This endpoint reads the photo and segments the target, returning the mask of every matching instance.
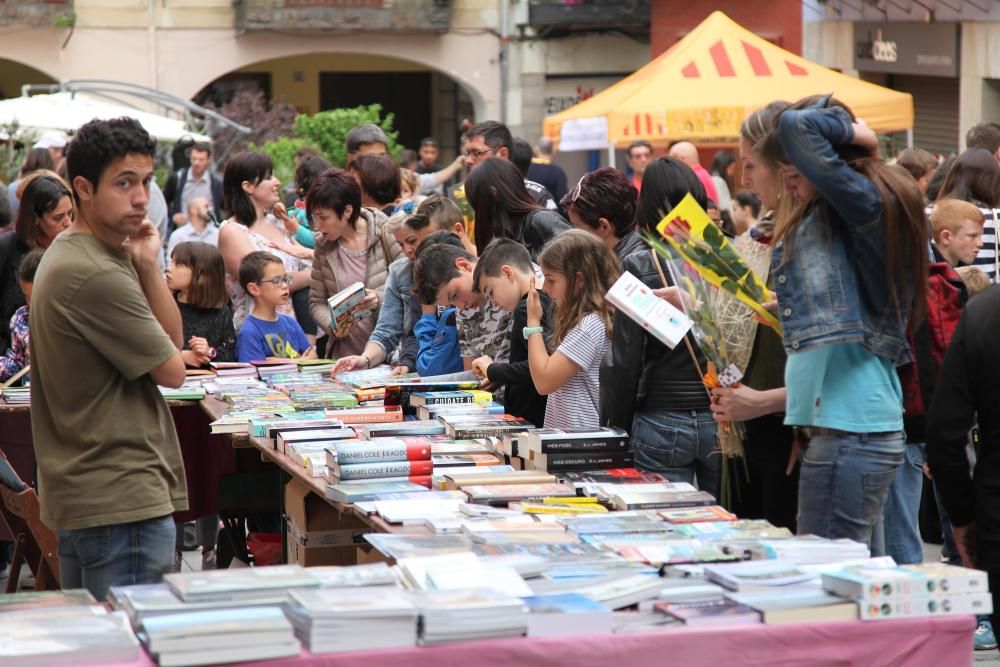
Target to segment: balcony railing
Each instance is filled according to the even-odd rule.
[[[74,9],[73,0],[0,0],[0,26],[9,26],[13,25],[69,27],[73,24]]]
[[[529,24],[539,31],[608,30],[626,30],[632,32],[648,32],[650,20],[650,0],[530,0],[529,9]]]
[[[429,31],[446,32],[451,26],[452,0],[235,0],[237,29],[243,31],[276,30],[356,30],[385,32],[400,31]]]

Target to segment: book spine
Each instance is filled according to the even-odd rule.
[[[374,443],[370,446],[354,443],[330,448],[336,451],[336,461],[342,465],[381,462],[429,460],[431,456],[430,444],[423,442],[407,442],[403,438],[394,443]]]
[[[399,461],[352,464],[339,464],[332,470],[334,475],[341,480],[372,479],[391,477],[401,477],[430,476],[433,471],[433,463],[429,460],[424,461]]]
[[[501,423],[495,425],[483,424],[455,425],[448,424],[447,429],[448,435],[455,439],[473,439],[491,437],[500,437],[507,433],[514,431],[518,432],[527,430],[527,427],[519,426],[513,426],[509,424]]]
[[[920,596],[885,600],[868,601],[858,600],[859,615],[861,620],[885,620],[931,616],[984,615],[992,613],[992,596],[986,593],[967,595],[953,595],[941,598]]]
[[[573,441],[569,440],[557,441],[542,441],[540,451],[544,453],[576,453],[599,452],[616,452],[627,450],[629,445],[627,438],[617,438],[604,440],[585,440]]]
[[[464,395],[432,396],[424,396],[424,406],[430,406],[458,405],[463,404],[474,404],[474,397],[470,394]]]
[[[573,471],[619,468],[633,463],[633,455],[629,452],[624,453],[598,454],[576,454],[572,453],[558,454],[550,454],[545,457],[546,468],[548,472]]]
[[[677,509],[693,507],[709,506],[715,504],[714,499],[706,499],[702,500],[696,499],[690,499],[663,501],[655,501],[623,504],[624,506],[618,508],[621,510],[663,509]]]

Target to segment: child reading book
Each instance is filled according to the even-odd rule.
[[[11,346],[0,359],[0,381],[5,382],[30,364],[29,337],[29,311],[31,303],[32,289],[36,271],[45,249],[39,248],[29,252],[22,260],[18,270],[19,285],[25,299],[26,305],[19,307],[10,320]]]
[[[544,423],[547,398],[538,393],[532,380],[528,359],[528,345],[523,332],[527,324],[527,299],[534,277],[534,270],[529,253],[523,245],[510,239],[497,238],[490,242],[476,264],[473,276],[474,288],[491,301],[495,306],[513,314],[513,323],[509,335],[510,352],[508,363],[495,362],[488,356],[480,356],[472,362],[473,371],[497,385],[506,385],[504,406],[506,413],[521,417],[540,427]],[[543,311],[541,322],[543,337],[549,337],[551,333],[550,311],[552,302],[548,295],[541,291],[539,295]]]
[[[211,361],[224,362],[235,361],[236,339],[232,315],[225,283],[225,271],[223,257],[216,246],[200,242],[183,242],[174,247],[166,273],[167,286],[175,295],[182,319],[185,344],[181,354],[187,367],[198,368],[207,367]]]
[[[551,345],[556,350],[550,355],[542,335],[543,303],[532,281],[527,296],[527,325],[522,334],[528,339],[528,357],[532,380],[539,394],[548,396],[544,421],[545,428],[592,428],[600,426],[599,367],[609,345],[612,322],[611,307],[604,296],[620,275],[618,261],[611,251],[593,235],[581,230],[570,230],[547,242],[539,258],[544,278],[544,290],[556,306]]]
[[[280,259],[268,252],[257,251],[247,255],[240,263],[239,274],[240,285],[253,299],[254,307],[241,327],[237,341],[237,359],[241,362],[269,359],[316,358],[315,349],[310,345],[301,327],[294,318],[277,312],[277,307],[288,302],[292,277],[287,274]]]

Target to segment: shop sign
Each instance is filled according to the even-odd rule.
[[[932,76],[957,77],[959,72],[959,25],[955,23],[854,23],[854,67],[859,71]]]

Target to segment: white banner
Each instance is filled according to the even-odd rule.
[[[558,147],[560,151],[598,150],[608,148],[608,120],[606,116],[568,120],[563,123],[560,130],[560,142]]]

